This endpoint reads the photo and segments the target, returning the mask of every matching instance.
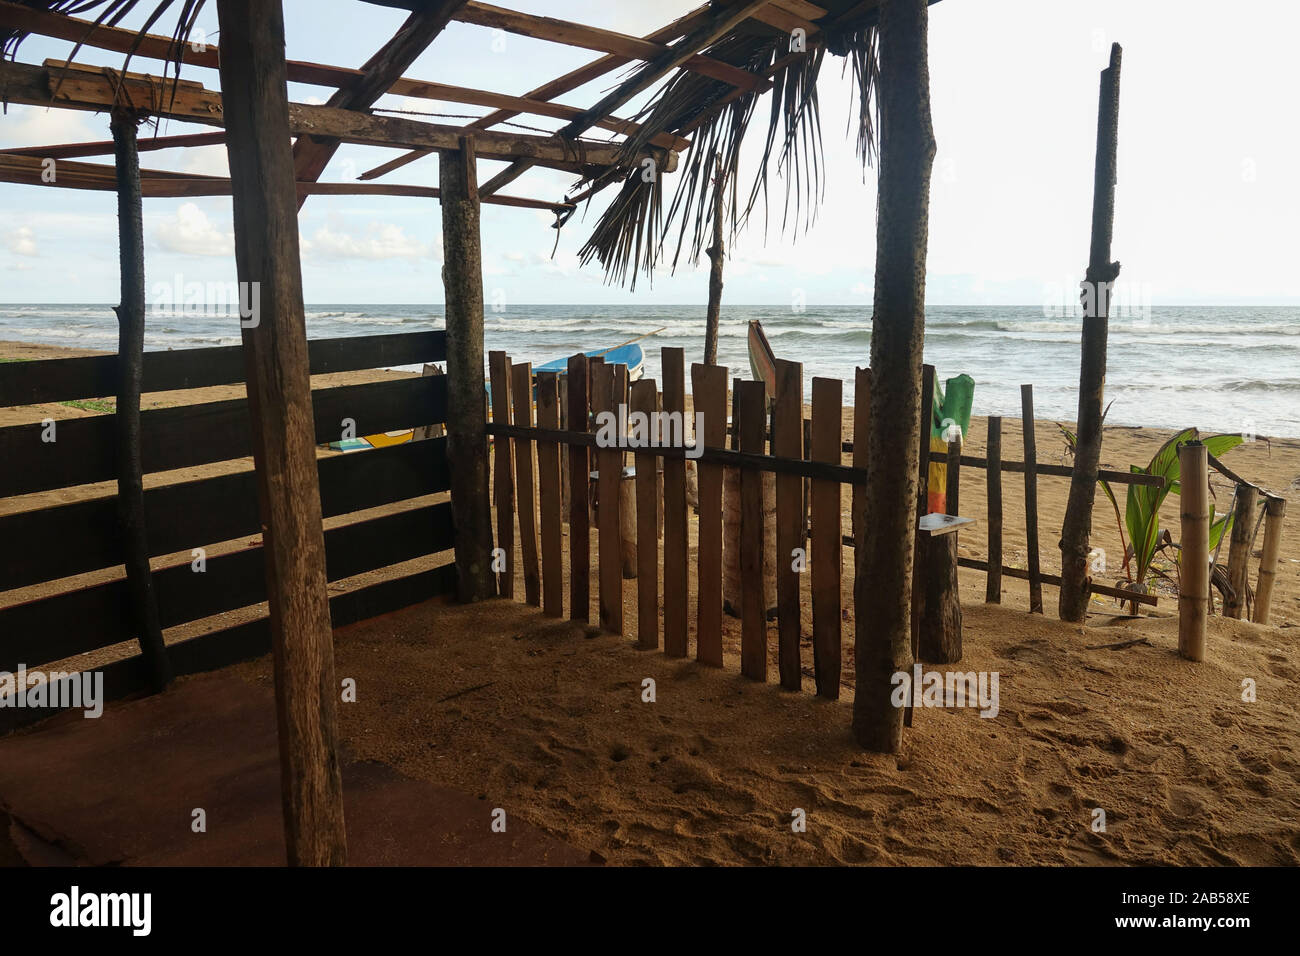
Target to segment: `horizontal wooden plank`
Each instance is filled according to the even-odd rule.
[[[13,406],[114,396],[117,390],[118,355],[107,355],[6,363],[0,363],[0,406]],[[419,332],[308,340],[310,369],[313,375],[443,361],[446,357],[446,332],[439,329]],[[244,383],[244,363],[241,345],[221,347],[145,352],[143,391],[156,392]],[[237,301],[228,306],[237,309]],[[184,295],[183,288],[174,294]]]
[[[116,496],[107,496],[40,509],[0,516],[0,592],[121,564],[123,560],[116,514]],[[147,489],[145,493],[145,511],[151,556],[159,556],[261,532],[255,473],[251,470]],[[443,491],[450,487],[445,437],[319,459],[318,470],[323,517],[330,518]]]
[[[868,471],[850,467],[800,459],[791,459],[704,446],[696,456],[692,450],[692,460],[747,469],[822,479],[848,484],[865,484],[868,480]],[[595,447],[598,434],[512,425],[489,424],[486,429],[489,435],[529,439]],[[631,452],[663,458],[686,458],[684,448],[629,448]]]
[[[20,663],[30,667],[133,639],[125,579],[121,579],[0,609],[0,671],[14,671]],[[338,527],[325,531],[327,575],[330,582],[452,548],[454,542],[450,502],[441,503]],[[206,559],[206,571],[197,573],[189,562],[157,570],[153,575],[161,625],[168,628],[265,601],[264,548],[256,546]]]
[[[45,427],[38,423],[0,428],[0,459],[10,465],[0,472],[0,498],[9,496],[115,479],[114,415],[103,415],[57,422],[57,441],[47,443],[41,439]],[[252,454],[248,405],[244,398],[227,401],[149,410],[141,413],[141,450],[146,474],[247,457]],[[320,444],[341,438],[345,420],[352,422],[357,436],[446,421],[446,376],[427,376],[314,390],[315,440]]]
[[[1093,583],[1091,587],[1092,592],[1152,606],[1158,606],[1158,596],[1153,594],[1141,594],[1101,584]],[[988,573],[988,561],[963,557],[958,557],[959,566]],[[1029,581],[1029,571],[1004,565],[1001,572],[1005,576]],[[1061,583],[1061,576],[1043,572],[1040,576],[1043,583],[1058,587]]]
[[[380,582],[330,598],[332,624],[336,629],[428,600],[454,594],[456,579],[454,564],[450,563],[432,569]],[[269,618],[261,618],[168,645],[167,652],[173,674],[180,676],[213,670],[269,653],[271,645]],[[104,695],[107,701],[148,690],[150,678],[141,656],[137,655],[100,668],[104,678]],[[0,708],[0,735],[55,715],[51,708]]]

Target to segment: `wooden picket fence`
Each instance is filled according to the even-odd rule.
[[[624,634],[624,567],[634,568],[637,646],[684,658],[690,654],[689,549],[686,456],[680,447],[600,447],[594,425],[601,412],[677,413],[687,417],[684,350],[662,349],[663,390],[651,379],[627,382],[627,368],[578,354],[568,360],[566,374],[538,372],[497,350],[489,360],[495,523],[503,567],[498,574],[498,594],[515,597],[515,545],[517,529],[525,601],[557,619],[566,615],[564,521],[568,521],[568,618],[589,622],[592,584],[589,499],[596,487],[596,588],[600,628]],[[842,665],[843,547],[862,547],[871,417],[871,370],[862,367],[855,373],[850,442],[843,435],[845,382],[816,376],[811,383],[811,420],[803,420],[804,371],[799,363],[778,361],[775,394],[769,398],[764,382],[734,378],[728,415],[728,368],[692,364],[692,413],[702,414],[697,453],[698,521],[696,556],[695,659],[721,668],[724,547],[737,548],[740,571],[741,674],[759,681],[768,679],[769,649],[765,563],[774,553],[778,673],[783,688],[802,689],[800,571],[793,557],[801,550],[810,576],[813,672],[818,696],[838,698]],[[1025,386],[1025,460],[1001,461],[1000,418],[990,418],[989,459],[965,456],[957,443],[948,457],[949,511],[956,512],[962,467],[987,470],[991,553],[987,560],[960,558],[959,564],[988,574],[988,601],[999,601],[1002,574],[1029,580],[1032,610],[1041,610],[1041,586],[1061,580],[1039,570],[1036,497],[1039,474],[1069,476],[1069,467],[1038,463],[1033,438],[1032,388]],[[1027,572],[1003,565],[1001,525],[1002,471],[1024,472],[1029,564]],[[729,543],[723,535],[723,484],[727,468],[739,471],[739,534]],[[775,549],[766,548],[764,473],[775,475]],[[1158,483],[1159,478],[1106,471],[1102,477],[1114,482]],[[850,530],[844,528],[841,491],[851,484]],[[635,554],[626,553],[622,534],[629,524],[636,528]],[[923,423],[922,475],[929,465],[929,423]],[[632,491],[624,490],[625,461],[635,463]],[[1132,594],[1097,584],[1098,593]],[[1155,596],[1137,595],[1140,603],[1155,604]],[[933,386],[933,368],[926,366],[927,385]]]

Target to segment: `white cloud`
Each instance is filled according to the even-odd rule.
[[[40,146],[63,143],[105,140],[109,138],[108,124],[106,117],[100,126],[93,126],[87,122],[84,114],[68,110],[53,110],[36,107],[14,106],[9,107],[3,124],[0,124],[0,145],[23,147]]]
[[[154,235],[160,247],[166,251],[188,255],[205,256],[231,256],[234,252],[234,239],[232,231],[223,231],[213,224],[204,211],[196,203],[188,202],[180,206],[173,217],[161,221],[154,229]]]
[[[182,166],[183,172],[199,175],[209,175],[225,177],[229,177],[229,172],[227,148],[223,145],[212,145],[185,150]]]
[[[370,222],[362,236],[336,230],[327,225],[320,226],[309,239],[304,238],[301,243],[303,257],[324,260],[353,259],[382,260],[404,259],[412,261],[433,259],[440,262],[442,258],[441,244],[424,243],[408,235],[397,224]]]
[[[5,237],[5,247],[12,253],[19,256],[34,257],[39,256],[34,229],[29,226],[21,226],[7,233]]]

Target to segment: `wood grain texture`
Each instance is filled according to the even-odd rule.
[[[697,549],[697,612],[696,641],[697,659],[700,663],[717,667],[723,666],[722,633],[723,466],[699,461],[698,468],[699,514]],[[722,448],[726,445],[728,368],[694,363],[692,367],[692,391],[694,412],[703,416],[703,443],[706,448]]]
[[[493,486],[496,517],[496,545],[503,553],[504,569],[496,574],[498,596],[513,599],[515,560],[514,552],[515,496],[513,439],[498,435],[493,441],[494,453]],[[492,351],[489,357],[491,388],[492,422],[499,424],[511,424],[510,360],[504,351]]]
[[[596,455],[598,469],[598,579],[601,628],[612,633],[622,634],[624,616],[622,586],[623,545],[620,523],[620,503],[623,450],[615,445],[598,448]],[[615,368],[602,362],[592,367],[593,410],[599,413],[616,414],[617,392]]]
[[[288,112],[282,4],[263,0],[218,0],[221,75],[233,200],[237,276],[258,308],[257,324],[241,323],[252,436],[267,554],[266,570],[275,677],[286,844],[289,865],[345,865],[347,854],[338,748],[337,697],[316,455]]]
[[[778,475],[775,480],[776,510],[776,577],[778,620],[778,655],[781,686],[789,690],[800,690],[802,685],[802,668],[800,651],[802,606],[800,587],[802,571],[808,565],[803,536],[803,481],[795,475]],[[772,426],[772,455],[794,459],[803,459],[803,368],[800,364],[777,359],[776,368],[776,392]]]
[[[748,678],[765,682],[767,674],[766,598],[764,586],[764,522],[762,473],[752,469],[740,469],[741,499],[740,541],[742,645],[741,652],[741,672]],[[765,383],[735,379],[733,383],[736,411],[735,418],[739,450],[755,454],[764,453],[767,420]]]
[[[818,696],[838,700],[841,674],[841,599],[842,527],[840,485],[814,479],[811,491],[812,550],[811,559],[813,614],[814,669]],[[811,455],[813,459],[840,464],[842,437],[842,383],[837,379],[814,377],[812,381],[812,438]]]
[[[562,617],[564,585],[563,568],[562,516],[560,482],[559,445],[553,442],[539,441],[537,448],[538,480],[541,533],[543,609],[545,616]],[[537,376],[537,414],[539,427],[559,429],[559,393],[557,372],[539,372]]]
[[[534,456],[534,443],[527,439],[517,439],[515,443],[516,487],[520,547],[526,604],[541,606],[541,589],[537,527],[537,507]],[[511,367],[511,394],[515,424],[529,427],[533,426],[532,381],[531,363],[514,363]]]
[[[658,457],[639,451],[635,456],[635,489],[637,544],[638,648],[655,650],[659,645],[659,554],[657,524],[659,497],[657,493]],[[650,422],[660,408],[656,383],[649,378],[632,383],[630,390],[630,412],[644,414]]]
[[[589,475],[591,468],[589,448],[579,445],[568,445],[570,490],[569,531],[570,555],[570,616],[572,620],[585,622],[590,620],[590,546]],[[589,368],[586,356],[580,353],[569,358],[567,369],[568,429],[575,432],[587,432],[589,424]]]
[[[685,657],[688,652],[689,592],[689,554],[685,459],[665,458],[663,468],[663,497],[664,505],[663,560],[664,570],[663,603],[664,650],[670,657]],[[661,352],[661,364],[663,375],[663,410],[678,417],[682,426],[681,443],[687,443],[689,429],[685,413],[685,370],[683,349],[664,347]],[[676,440],[675,436],[664,436],[666,440]]]

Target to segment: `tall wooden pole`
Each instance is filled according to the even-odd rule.
[[[1187,442],[1179,448],[1180,463],[1181,543],[1179,602],[1179,654],[1188,660],[1201,661],[1204,657],[1210,581],[1209,548],[1208,460],[1206,446],[1199,442]]]
[[[451,488],[459,598],[466,603],[494,596],[491,562],[492,539],[488,476],[484,366],[484,324],[479,201],[473,137],[462,137],[460,150],[441,151],[439,161],[444,257],[443,278],[447,335],[448,397],[448,454],[451,465]]]
[[[911,588],[921,407],[921,374],[930,175],[936,148],[930,116],[926,0],[882,0],[879,24],[880,70],[878,89],[881,123],[873,329],[871,348],[872,416],[868,456],[874,473],[866,494],[867,549],[855,572],[855,614],[856,687],[853,718],[854,737],[865,749],[895,753],[901,746],[903,711],[892,704],[893,674],[911,669]]]
[[[1096,491],[1101,448],[1110,289],[1121,267],[1110,259],[1114,216],[1114,202],[1117,174],[1117,141],[1122,47],[1116,42],[1111,49],[1109,67],[1101,72],[1095,168],[1090,257],[1083,288],[1084,309],[1076,447],[1068,502],[1060,543],[1062,558],[1062,582],[1059,592],[1058,613],[1061,620],[1079,622],[1085,619],[1090,597],[1088,567],[1092,514]]]
[[[116,309],[119,328],[118,353],[118,387],[116,399],[115,431],[118,478],[117,511],[123,550],[131,618],[154,692],[163,691],[173,677],[164,644],[150,565],[144,507],[140,409],[142,388],[145,320],[145,286],[141,183],[137,138],[138,115],[126,110],[115,110],[110,122],[115,149],[120,253],[120,304]]]
[[[288,120],[283,12],[280,0],[219,0],[220,70],[233,198],[236,262],[243,298],[242,338],[262,525],[273,650],[286,845],[290,865],[344,865],[347,856],[337,737],[337,683],[335,679],[299,251],[296,192]]]
[[[715,188],[713,212],[713,244],[706,250],[711,262],[709,285],[709,297],[706,318],[706,331],[704,357],[704,365],[717,365],[717,355],[721,300],[723,289],[723,276],[725,257],[723,231],[724,206],[723,202],[724,184],[721,159],[717,159],[715,169]]]

